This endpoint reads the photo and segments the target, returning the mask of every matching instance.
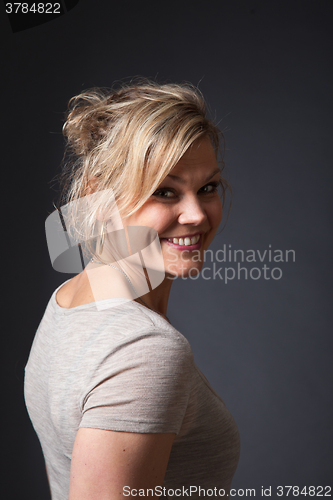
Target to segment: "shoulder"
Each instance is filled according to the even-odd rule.
[[[159,314],[136,302],[132,301],[126,304],[126,308],[128,315],[129,325],[134,326],[133,322],[134,320],[136,330],[140,326],[144,330],[148,330],[153,335],[157,336],[162,340],[163,338],[166,342],[180,346],[185,349],[191,350],[189,342],[178,330]]]
[[[82,400],[82,410],[84,414],[82,426],[90,426],[115,430],[143,432],[178,432],[185,413],[193,382],[194,364],[192,351],[186,338],[162,318],[155,316],[136,303],[129,303],[121,310],[127,314],[119,320],[117,328],[112,319],[112,309],[105,311],[104,331],[99,340],[94,337],[89,349],[84,349],[87,354],[79,366],[84,367],[85,389]],[[101,415],[103,420],[106,414],[108,422],[112,421],[112,427],[99,427]]]
[[[160,315],[133,301],[120,302],[114,299],[105,302],[103,309],[97,309],[95,304],[87,304],[64,312],[63,321],[54,323],[53,327],[54,338],[57,338],[57,349],[65,352],[66,357],[75,349],[74,355],[78,357],[88,366],[96,365],[101,366],[109,366],[114,365],[116,360],[122,363],[132,364],[135,360],[143,366],[147,363],[151,366],[155,364],[174,366],[179,363],[189,366],[193,361],[192,349],[186,338]],[[59,345],[59,333],[62,337]],[[54,331],[59,329],[61,326],[61,331]]]
[[[94,299],[90,284],[85,272],[82,272],[64,283],[56,290],[56,301],[60,307],[69,309],[93,302]]]
[[[191,365],[193,356],[189,342],[181,333],[157,313],[132,300],[111,299],[83,304],[76,307],[66,309],[57,304],[57,297],[54,293],[53,305],[43,323],[44,330],[57,342],[57,350],[66,351],[66,357],[75,349],[76,356],[80,356],[89,365],[96,363],[109,364],[111,359],[115,357],[123,360],[132,358],[145,360],[153,364],[153,359],[157,358],[161,364],[167,362],[172,366],[177,362]],[[57,317],[59,314],[62,318],[60,323]]]
[[[119,309],[119,319],[117,322],[116,335],[120,337],[118,347],[122,347],[130,352],[133,348],[137,359],[142,354],[147,361],[153,358],[157,359],[160,364],[167,361],[173,365],[177,362],[185,362],[190,365],[193,361],[193,355],[191,347],[187,339],[181,333],[158,314],[135,302],[132,301],[122,305]],[[115,311],[110,310],[108,314],[109,318]]]

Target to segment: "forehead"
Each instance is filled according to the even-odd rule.
[[[204,137],[204,138],[196,140],[188,149],[182,157],[174,167],[170,173],[171,175],[175,174],[176,175],[189,170],[202,170],[206,172],[208,170],[213,170],[217,168],[217,162],[215,152],[211,142],[208,137]]]

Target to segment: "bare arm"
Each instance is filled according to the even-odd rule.
[[[170,433],[148,434],[110,431],[88,428],[80,428],[75,439],[72,456],[69,495],[69,500],[109,500],[131,498],[131,496],[124,496],[123,486],[127,486],[131,489],[151,489],[162,485],[167,466],[172,445],[175,435]]]
[[[51,494],[50,483],[48,471],[46,464],[45,462],[45,466],[48,482],[48,483],[50,491],[50,497],[51,499]]]

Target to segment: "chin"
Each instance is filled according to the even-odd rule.
[[[185,278],[193,278],[199,275],[201,270],[201,265],[200,268],[195,266],[184,269],[176,269],[174,268],[176,267],[171,265],[166,271],[165,273],[168,278],[168,279]]]

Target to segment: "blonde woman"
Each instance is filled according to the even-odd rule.
[[[236,425],[225,405],[196,366],[189,343],[172,325],[167,317],[168,298],[174,278],[200,273],[205,252],[219,227],[227,184],[218,165],[220,131],[207,117],[203,97],[197,89],[187,84],[158,84],[148,80],[110,90],[92,89],[71,99],[64,129],[70,154],[62,175],[64,197],[68,234],[85,243],[86,268],[53,292],[36,334],[25,371],[25,399],[29,414],[42,446],[53,500],[107,500],[138,496],[227,497],[239,457],[239,437]]]

